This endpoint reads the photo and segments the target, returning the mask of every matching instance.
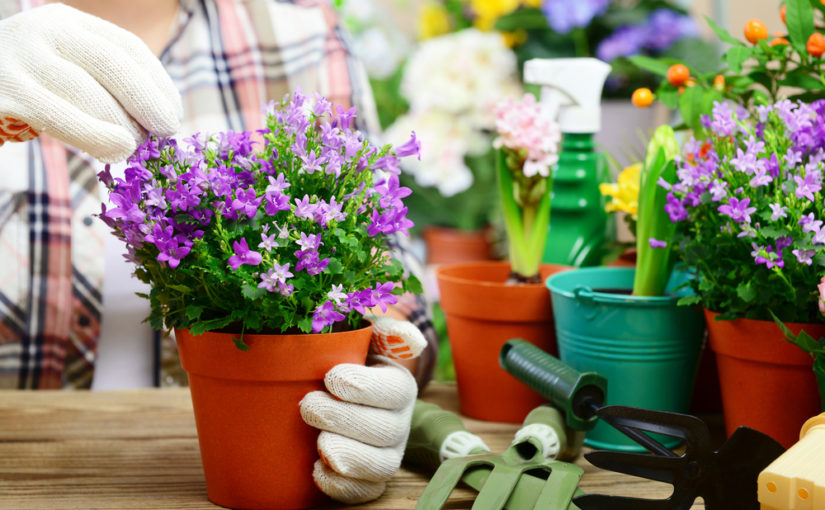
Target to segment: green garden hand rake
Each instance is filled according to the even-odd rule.
[[[511,446],[502,454],[492,454],[480,438],[465,430],[458,416],[433,404],[417,401],[413,414],[411,431],[404,460],[407,464],[436,471],[416,506],[417,510],[441,509],[456,486],[461,482],[480,492],[472,507],[475,510],[573,510],[579,508],[570,502],[574,496],[581,494],[577,486],[584,470],[575,465],[553,460],[554,455],[575,457],[582,438],[575,436],[569,449],[564,448],[570,429],[565,428],[561,414],[550,406],[541,406],[528,415]]]

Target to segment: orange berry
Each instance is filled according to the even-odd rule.
[[[651,90],[643,87],[635,90],[632,95],[632,104],[639,108],[647,108],[652,104],[653,100],[653,94]]]
[[[667,79],[671,85],[678,87],[686,82],[690,76],[689,69],[685,65],[681,64],[675,64],[670,66],[667,72]]]
[[[760,20],[755,18],[747,21],[744,30],[744,34],[747,40],[752,44],[757,44],[758,40],[767,39],[768,34],[766,25]]]
[[[780,9],[780,16],[783,23],[784,25],[786,22],[786,5],[783,4]]]
[[[789,42],[786,38],[782,37],[776,37],[770,41],[769,45],[773,47],[773,46],[784,45],[789,45],[790,43]]]
[[[720,74],[715,76],[713,84],[714,88],[720,92],[724,90],[726,84],[725,79],[726,78],[722,75]]]
[[[685,86],[688,87],[693,87],[697,85],[697,81],[693,78],[689,78],[685,83]]]
[[[809,38],[806,45],[806,49],[808,53],[812,56],[817,58],[821,56],[825,51],[825,37],[822,33],[814,32]]]

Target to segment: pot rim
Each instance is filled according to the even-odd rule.
[[[481,280],[449,274],[453,271],[459,271],[463,269],[476,268],[488,268],[492,270],[504,267],[511,268],[509,261],[473,261],[440,265],[434,269],[437,279],[448,281],[454,284],[469,285],[492,288],[530,288],[543,287],[545,283],[529,283],[507,284],[503,281]],[[560,272],[565,272],[575,269],[571,266],[553,264],[547,264],[543,263],[539,268],[552,271],[554,275]]]
[[[631,275],[635,272],[635,268],[599,266],[598,267],[580,268],[573,271],[558,273],[551,275],[545,280],[545,284],[553,295],[557,295],[576,300],[590,300],[599,303],[640,306],[669,306],[674,305],[682,297],[677,295],[653,296],[637,296],[630,294],[620,294],[600,291],[584,285],[577,285],[572,291],[558,286],[558,279],[571,278],[575,275],[586,275],[605,272],[622,273]],[[632,291],[632,287],[626,289]]]

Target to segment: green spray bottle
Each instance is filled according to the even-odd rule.
[[[594,58],[570,58],[566,59],[533,59],[526,62],[524,69],[524,82],[541,86],[541,101],[550,116],[557,116],[562,133],[561,149],[558,162],[553,171],[552,209],[543,262],[577,266],[597,265],[601,263],[608,242],[616,237],[612,222],[608,228],[608,216],[604,208],[605,200],[599,191],[599,184],[611,180],[605,155],[595,150],[594,136],[601,128],[601,98],[604,82],[611,69],[610,65]]]

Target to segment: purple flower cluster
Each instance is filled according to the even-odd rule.
[[[610,0],[544,0],[542,10],[547,20],[550,27],[556,32],[560,34],[567,34],[575,28],[583,28],[588,26],[593,18],[605,12],[610,4]]]
[[[355,110],[336,107],[317,93],[313,99],[298,91],[279,105],[273,102],[265,106],[268,128],[253,132],[227,132],[205,137],[198,133],[178,144],[176,140],[151,137],[130,158],[123,177],[113,178],[108,168],[98,176],[109,187],[111,207],[104,205],[100,216],[127,245],[130,259],[140,266],[166,271],[182,267],[214,267],[213,256],[226,268],[225,281],[236,281],[239,289],[259,288],[258,293],[292,299],[300,288],[302,306],[310,300],[313,330],[319,331],[353,312],[363,313],[367,308],[395,303],[394,282],[387,281],[386,258],[371,255],[385,250],[388,236],[406,232],[413,226],[402,200],[412,192],[399,184],[400,158],[419,156],[420,144],[413,133],[410,141],[395,149],[373,147],[355,127]],[[338,290],[335,300],[326,294],[331,280]],[[348,278],[343,280],[341,267],[352,270]],[[320,274],[326,275],[321,290]],[[331,265],[337,269],[327,277]],[[256,295],[247,289],[244,296]]]
[[[665,208],[673,222],[687,222],[690,231],[699,231],[709,222],[718,222],[718,236],[731,236],[749,243],[747,248],[754,263],[773,270],[783,270],[789,261],[798,263],[798,267],[811,266],[817,255],[825,252],[825,230],[822,219],[825,215],[825,203],[822,192],[823,170],[825,166],[825,99],[811,104],[784,100],[772,105],[759,107],[754,117],[740,108],[735,109],[726,103],[714,103],[713,113],[704,120],[711,138],[703,143],[692,141],[685,145],[685,153],[677,171],[678,180],[672,187]]]
[[[647,50],[656,52],[665,50],[680,39],[698,36],[698,28],[694,20],[689,16],[667,8],[659,8],[652,12],[644,22],[640,24],[619,26],[610,36],[601,41],[596,50],[596,55],[599,59],[609,62],[617,58],[633,56]]]

